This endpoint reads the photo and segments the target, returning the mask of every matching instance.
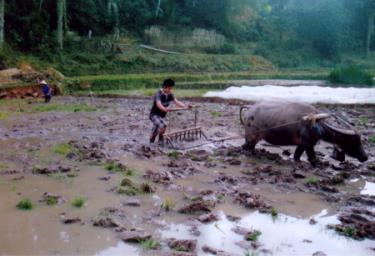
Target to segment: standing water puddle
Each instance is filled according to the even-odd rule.
[[[366,181],[365,186],[361,192],[360,194],[364,195],[368,195],[373,196],[375,195],[375,183],[369,182]]]

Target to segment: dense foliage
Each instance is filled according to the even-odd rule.
[[[61,58],[56,59],[56,48],[64,51],[65,55],[78,50],[90,50],[89,54],[98,53],[98,45],[105,47],[106,43],[103,39],[128,43],[129,39],[158,46],[171,46],[165,42],[175,41],[170,48],[184,52],[193,37],[205,37],[212,41],[220,42],[219,46],[204,45],[200,42],[196,43],[198,52],[214,54],[252,54],[259,55],[271,61],[277,67],[298,67],[303,60],[308,66],[308,59],[319,60],[323,65],[325,60],[338,62],[342,53],[365,53],[375,49],[375,35],[374,28],[375,0],[211,0],[26,0],[0,0],[5,2],[4,36],[5,44],[9,48],[26,53],[42,56],[50,61],[64,62]],[[82,41],[90,39],[93,47],[82,47]],[[151,40],[155,35],[159,35],[158,40]],[[183,37],[191,32],[191,37]]]

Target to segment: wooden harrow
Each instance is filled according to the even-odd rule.
[[[202,131],[201,127],[197,126],[198,119],[198,115],[199,113],[197,107],[192,107],[194,108],[175,108],[171,109],[168,113],[169,121],[169,131],[168,131],[164,134],[164,138],[165,142],[173,148],[175,148],[175,143],[181,141],[192,141],[199,138],[200,140],[202,137],[207,140],[207,138],[203,131]],[[175,121],[175,120],[171,114],[175,112],[179,112],[180,111],[193,111],[194,113],[194,125],[190,127],[183,129],[171,130],[176,126]]]

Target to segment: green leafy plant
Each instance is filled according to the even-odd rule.
[[[58,144],[53,147],[53,152],[58,154],[63,155],[65,156],[73,151],[73,147],[71,145],[64,143],[62,144]]]
[[[271,216],[274,217],[274,218],[278,216],[278,210],[276,208],[272,207],[271,212]]]
[[[369,142],[373,144],[375,144],[375,135],[373,135],[369,138]]]
[[[181,153],[175,150],[172,151],[171,151],[167,154],[168,156],[168,157],[176,159],[178,159],[181,154]]]
[[[162,202],[161,208],[168,212],[169,211],[170,211],[175,207],[175,203],[174,203],[173,199],[172,199],[168,197],[166,199],[165,197],[163,204]]]
[[[313,177],[309,177],[306,182],[306,184],[311,185],[316,185],[320,182],[319,181],[317,178]]]
[[[260,235],[262,234],[261,231],[257,230],[254,230],[245,235],[245,239],[249,241],[257,241]]]
[[[72,204],[71,202],[72,206],[77,207],[75,208],[80,208],[84,206],[85,202],[85,199],[82,197],[77,197],[79,198],[75,198],[72,202]]]
[[[33,205],[30,199],[24,198],[26,199],[22,199],[17,205],[17,208],[21,210],[29,210],[33,209]]]
[[[160,243],[152,239],[148,239],[144,240],[140,242],[140,246],[144,249],[149,250],[154,250],[160,248]]]

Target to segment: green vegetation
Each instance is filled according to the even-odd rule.
[[[21,210],[29,210],[33,209],[33,205],[31,201],[32,200],[25,198],[27,199],[23,199],[17,204],[17,208]]]
[[[3,121],[7,119],[10,115],[10,113],[9,112],[1,111],[0,112],[0,121]]]
[[[160,248],[160,243],[152,239],[146,239],[148,240],[144,240],[140,242],[140,245],[143,249],[148,250],[154,250]]]
[[[50,206],[53,205],[57,204],[58,202],[58,198],[55,196],[48,196],[45,202],[46,202],[46,204]]]
[[[49,104],[39,105],[33,108],[35,112],[53,112],[51,111],[58,112],[93,112],[98,110],[98,109],[94,107],[87,104],[63,104],[51,103]]]
[[[120,183],[120,186],[134,186],[134,183],[128,178],[123,178]]]
[[[163,204],[162,202],[161,208],[168,212],[172,210],[173,210],[173,209],[175,206],[175,204],[172,198],[167,197],[166,199],[165,197]]]
[[[82,197],[77,197],[79,198],[75,198],[71,203],[71,205],[77,208],[79,208],[83,207],[85,203],[85,199]]]
[[[221,112],[217,111],[211,111],[212,118],[213,117],[220,117],[221,116]]]
[[[278,216],[278,210],[276,208],[272,207],[271,211],[271,215],[274,219],[275,218]]]
[[[141,192],[146,194],[150,194],[154,192],[154,188],[152,186],[149,182],[143,182],[140,186],[140,190]]]
[[[306,180],[306,184],[311,185],[316,185],[320,182],[319,181],[316,177],[310,177]]]
[[[66,156],[67,155],[72,152],[73,152],[74,148],[70,145],[65,143],[61,144],[58,144],[53,147],[53,152],[58,154]]]
[[[375,144],[375,135],[372,135],[372,137],[371,135],[369,139],[370,143]]]
[[[9,166],[5,163],[0,161],[0,170],[2,170],[8,167]]]
[[[339,226],[336,226],[335,231],[341,235],[351,238],[357,238],[357,235],[358,231],[355,227],[347,226],[343,227]]]
[[[133,183],[133,181],[128,178],[123,178],[120,183],[120,187],[117,188],[117,193],[122,194],[124,194],[128,196],[134,196],[140,193],[140,189]]]
[[[130,169],[129,168],[129,175],[128,174],[128,168],[124,165],[120,163],[116,162],[109,162],[104,165],[104,168],[110,172],[116,172],[125,173],[126,175],[130,176],[134,173],[134,170]]]
[[[367,125],[369,121],[368,117],[360,117],[358,121],[360,125]]]
[[[338,68],[335,69],[330,73],[329,78],[330,82],[334,84],[349,84],[354,85],[352,84],[361,85],[372,85],[374,84],[373,75],[367,72],[361,68],[357,66],[351,65],[353,66]]]
[[[168,152],[168,154],[167,154],[169,158],[178,159],[179,159],[179,158],[182,154],[182,153],[176,150],[171,150],[173,151]]]
[[[262,234],[261,231],[257,230],[254,230],[252,231],[247,234],[246,233],[245,240],[252,241],[257,241],[260,235]]]

